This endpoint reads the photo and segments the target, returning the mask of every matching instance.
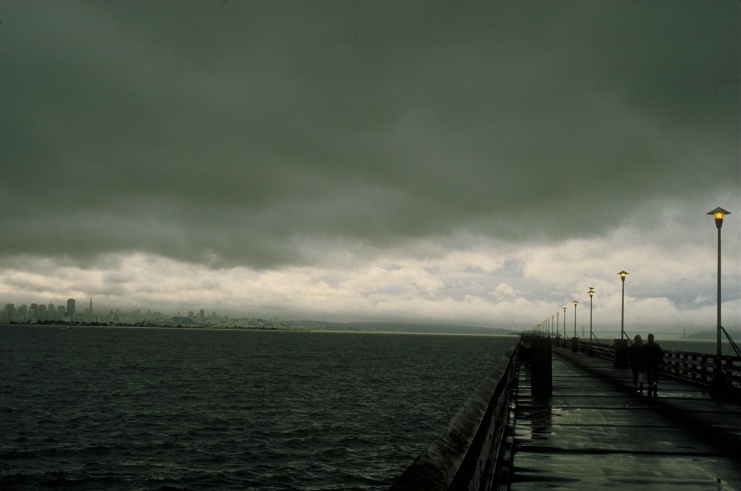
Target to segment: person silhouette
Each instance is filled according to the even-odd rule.
[[[646,374],[645,371],[645,364],[643,358],[643,344],[641,336],[637,334],[634,338],[634,342],[628,349],[629,360],[632,372],[633,379],[632,377],[634,391],[637,391],[642,394],[643,390],[643,385]]]
[[[643,361],[647,372],[648,394],[649,395],[657,396],[657,389],[659,370],[663,357],[663,351],[658,343],[654,342],[654,334],[648,334],[647,342],[643,347]]]

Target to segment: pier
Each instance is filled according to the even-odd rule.
[[[686,489],[741,490],[741,404],[738,397],[741,359],[724,360],[725,374],[731,381],[730,392],[721,397],[711,395],[712,361],[695,362],[705,357],[667,352],[656,398],[633,391],[631,369],[615,367],[614,351],[604,345],[590,354],[582,347],[545,338],[522,338],[518,346],[509,352],[434,443],[430,445],[394,483],[391,490],[452,490],[613,489]]]
[[[531,371],[525,367],[520,371],[516,405],[513,466],[510,485],[512,490],[551,489],[634,489],[741,490],[741,406],[738,402],[714,399],[699,387],[674,378],[660,375],[658,397],[651,397],[634,393],[630,369],[615,368],[609,360],[554,346],[552,353],[552,394],[547,397],[534,397],[531,388]]]

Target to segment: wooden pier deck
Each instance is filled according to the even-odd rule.
[[[661,377],[657,397],[639,396],[632,391],[631,369],[615,369],[610,361],[580,353],[572,353],[569,348],[552,347],[552,396],[535,400],[530,389],[530,371],[523,365],[520,370],[516,407],[516,421],[511,489],[515,491],[539,489],[580,490],[606,489],[741,490],[741,403],[716,400],[689,383]]]

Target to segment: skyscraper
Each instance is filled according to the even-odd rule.
[[[74,320],[75,308],[75,300],[71,298],[67,300],[67,307],[66,316],[72,318],[70,319]]]
[[[14,316],[15,310],[14,304],[10,303],[6,303],[3,313],[3,319],[1,320],[7,321],[9,322],[14,320]]]

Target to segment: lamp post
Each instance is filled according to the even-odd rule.
[[[624,336],[624,299],[625,283],[625,279],[628,274],[625,270],[618,273],[621,278],[622,282],[622,290],[621,313],[621,335],[620,339],[622,340]]]
[[[593,338],[592,329],[592,299],[594,295],[594,290],[591,286],[588,292],[588,293],[590,297],[590,330],[589,351],[589,356],[593,355],[592,336]]]
[[[721,230],[724,216],[731,213],[719,207],[707,213],[714,216],[717,232],[717,246],[718,250],[717,255],[717,341],[717,353],[715,365],[715,372],[713,376],[713,385],[717,387],[724,384],[722,372],[722,362],[721,358],[722,354],[721,348],[722,338],[721,333],[722,329],[721,316]]]
[[[621,319],[621,332],[620,338],[614,340],[614,362],[613,366],[616,368],[627,368],[628,364],[628,355],[629,339],[627,335],[625,335],[624,328],[624,304],[625,278],[628,273],[626,271],[622,271],[617,274],[621,277],[622,285]]]
[[[567,307],[563,307],[564,317],[564,338],[566,338],[566,315]]]
[[[556,317],[557,324],[556,331],[557,335],[560,334],[560,324],[559,319],[560,315],[560,311],[557,311],[555,315]],[[565,340],[565,337],[564,338]]]
[[[551,330],[553,333],[553,321],[555,317],[556,316],[552,314],[551,317]],[[555,333],[555,337],[559,336],[558,335],[558,328],[556,328]]]
[[[576,326],[576,311],[578,302],[575,299],[573,302],[575,310],[574,315],[574,337],[577,337]]]

